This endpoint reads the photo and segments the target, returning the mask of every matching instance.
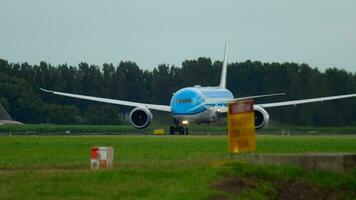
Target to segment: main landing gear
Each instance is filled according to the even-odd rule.
[[[173,135],[177,132],[181,135],[187,135],[189,134],[188,129],[188,127],[180,126],[176,126],[172,125],[171,127],[170,125],[170,134]]]

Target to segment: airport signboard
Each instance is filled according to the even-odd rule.
[[[247,100],[242,100],[238,101],[230,102],[228,106],[228,144],[229,152],[232,153],[248,152],[256,150],[256,140],[254,122],[254,117],[253,102],[252,98]]]

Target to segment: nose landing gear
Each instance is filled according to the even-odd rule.
[[[185,125],[184,122],[182,127],[181,123],[178,120],[174,119],[173,118],[173,122],[171,126],[170,127],[170,135],[174,135],[176,132],[180,134],[181,135],[188,135],[189,133],[187,123]]]
[[[181,126],[177,125],[175,125],[177,126],[173,125],[171,126],[170,127],[170,134],[173,135],[177,132],[181,135],[187,135],[189,134],[188,127]]]

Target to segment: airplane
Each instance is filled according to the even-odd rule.
[[[208,124],[214,122],[220,117],[226,117],[228,109],[227,110],[228,103],[239,100],[260,98],[273,96],[284,95],[285,93],[266,94],[262,95],[234,98],[232,92],[226,88],[227,58],[228,43],[226,42],[223,62],[222,66],[220,82],[219,86],[211,87],[203,87],[198,85],[191,87],[186,87],[181,89],[174,93],[170,101],[170,105],[162,105],[142,103],[122,100],[109,99],[105,98],[81,95],[48,90],[40,88],[42,91],[51,93],[57,95],[112,104],[126,106],[134,107],[129,115],[130,122],[136,129],[142,129],[149,126],[153,118],[151,110],[170,112],[172,116],[173,122],[170,127],[170,134],[174,134],[177,132],[180,134],[188,134],[188,125],[194,123],[199,124],[204,123]],[[266,110],[268,108],[285,106],[327,101],[332,100],[356,97],[356,94],[347,94],[345,95],[341,95],[325,97],[286,101],[280,102],[257,104],[253,105],[255,120],[255,128],[259,129],[268,124],[270,116]]]

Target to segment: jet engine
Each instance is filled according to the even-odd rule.
[[[151,122],[153,118],[153,116],[151,112],[145,107],[137,107],[131,111],[129,117],[130,117],[130,121],[132,125],[136,128],[141,129],[146,128]]]
[[[258,129],[262,128],[263,127],[267,124],[268,124],[269,120],[269,115],[267,111],[261,107],[259,106],[254,106],[254,110],[255,124],[255,128]]]

